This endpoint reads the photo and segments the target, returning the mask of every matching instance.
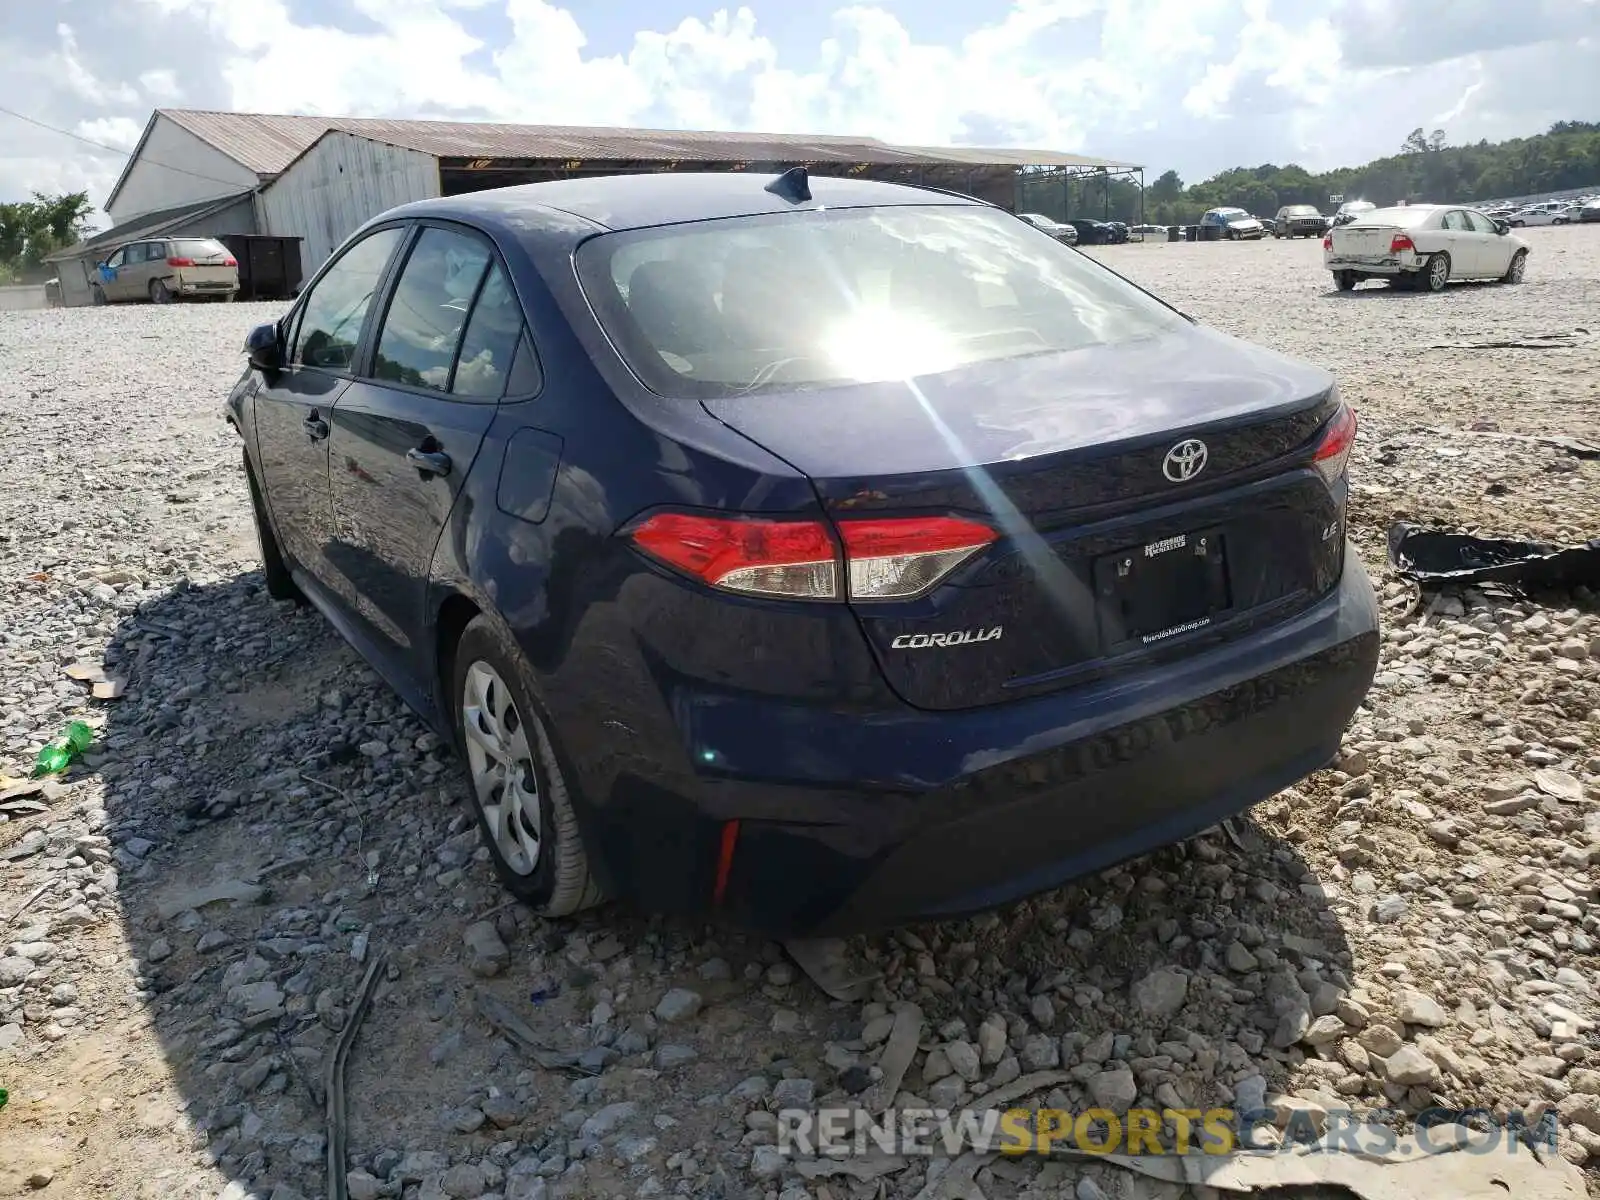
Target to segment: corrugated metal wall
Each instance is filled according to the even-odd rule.
[[[263,234],[302,237],[304,275],[309,278],[344,239],[365,221],[396,205],[440,195],[437,160],[429,155],[380,143],[338,131],[331,131],[260,194]]]

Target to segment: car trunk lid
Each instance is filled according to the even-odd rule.
[[[1337,228],[1331,232],[1332,250],[1336,257],[1360,260],[1380,260],[1392,257],[1390,247],[1397,230],[1394,226],[1366,224],[1357,221]]]
[[[709,412],[808,475],[834,524],[893,516],[953,515],[987,521],[1001,535],[919,598],[851,603],[889,681],[909,703],[934,710],[970,707],[1060,687],[1133,657],[1175,655],[1326,591],[1340,564],[1339,504],[1319,475],[1304,469],[1311,442],[1339,405],[1326,373],[1209,331],[1187,330],[1155,340],[984,364],[914,381],[703,401]]]

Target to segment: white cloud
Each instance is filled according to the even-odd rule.
[[[55,57],[67,84],[81,99],[95,105],[136,103],[138,99],[137,92],[125,82],[104,83],[85,67],[80,59],[78,42],[74,30],[67,23],[59,23],[56,28],[59,46]]]
[[[107,117],[77,122],[74,132],[87,141],[132,152],[139,140],[143,129],[141,122],[125,117]]]
[[[177,72],[169,67],[144,71],[139,75],[139,83],[148,98],[159,104],[169,104],[182,98],[183,90],[178,81]]]
[[[756,0],[715,9],[708,0],[671,0],[646,30],[603,30],[618,53],[596,54],[589,37],[608,16],[596,7],[542,0],[319,0],[185,0],[73,0],[74,25],[97,33],[81,42],[73,27],[38,21],[0,34],[0,70],[25,82],[30,115],[119,146],[158,103],[268,111],[862,134],[903,142],[1029,145],[1146,162],[1155,172],[1174,165],[1191,181],[1232,165],[1295,161],[1320,169],[1390,153],[1410,129],[1433,119],[1457,142],[1532,132],[1554,119],[1591,115],[1600,105],[1600,75],[1592,71],[1600,0],[1531,0],[1524,10],[1500,0],[1019,0],[944,43],[917,40],[899,18],[868,0],[841,0],[810,42],[777,41],[769,18],[796,0]],[[8,125],[0,163],[0,196],[59,178],[69,143]],[[109,185],[120,163],[80,145],[71,170]],[[1418,24],[1443,14],[1449,37],[1418,38]],[[950,26],[961,0],[925,0]]]

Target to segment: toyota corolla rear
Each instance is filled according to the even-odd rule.
[[[576,258],[585,293],[619,354],[677,428],[692,408],[779,460],[809,489],[803,502],[775,483],[732,498],[682,478],[676,499],[642,512],[618,534],[656,589],[631,619],[678,745],[659,811],[682,815],[691,891],[774,933],[869,928],[993,907],[1191,835],[1293,783],[1330,760],[1376,669],[1376,609],[1369,581],[1345,540],[1346,471],[1356,420],[1323,370],[1201,328],[1102,267],[984,205],[924,203],[862,208],[834,207],[604,234],[583,243]]]

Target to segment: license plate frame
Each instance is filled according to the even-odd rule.
[[[1233,606],[1224,530],[1218,526],[1161,537],[1098,558],[1093,567],[1101,642],[1105,652],[1134,647],[1151,647],[1203,631],[1229,615]]]

